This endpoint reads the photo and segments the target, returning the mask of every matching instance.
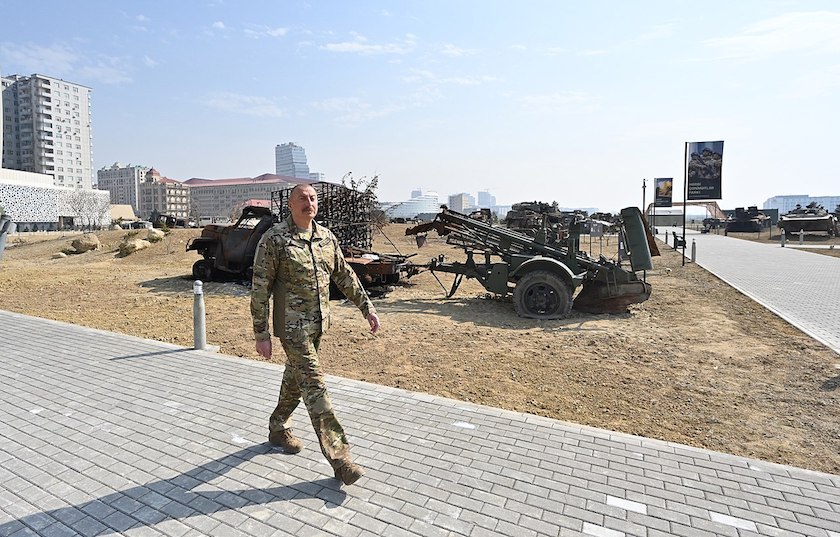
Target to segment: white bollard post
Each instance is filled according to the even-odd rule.
[[[696,262],[696,246],[695,239],[692,239],[691,256],[691,261],[692,263]]]
[[[205,308],[203,296],[203,282],[197,279],[194,283],[194,303],[193,307],[194,323],[194,349],[199,350],[205,349],[206,345],[206,335],[205,312]]]
[[[780,239],[781,247],[785,247],[786,237],[786,233],[784,228],[782,228],[780,232]]]
[[[802,229],[800,229],[799,236],[799,245],[803,245],[804,243],[804,230]]]

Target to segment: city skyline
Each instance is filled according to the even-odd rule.
[[[148,163],[177,179],[257,176],[275,170],[272,148],[291,139],[300,144],[328,181],[338,181],[349,171],[357,178],[379,176],[379,199],[401,199],[416,185],[443,193],[491,189],[501,205],[529,199],[610,210],[642,203],[642,179],[674,177],[675,200],[681,199],[685,142],[725,140],[722,207],[758,205],[770,197],[806,191],[813,196],[832,195],[837,174],[829,164],[840,106],[834,97],[840,84],[840,9],[828,0],[727,2],[711,0],[700,10],[691,2],[652,1],[637,5],[599,1],[583,4],[537,1],[513,8],[504,2],[324,3],[290,2],[279,9],[270,1],[255,1],[243,6],[214,1],[170,5],[161,3],[78,5],[46,0],[37,11],[24,4],[0,0],[4,15],[0,43],[0,75],[42,74],[92,88],[94,171],[117,161]]]

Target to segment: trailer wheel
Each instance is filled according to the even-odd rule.
[[[513,297],[514,306],[517,314],[521,317],[543,319],[559,319],[564,318],[570,313],[572,305],[572,293],[570,287],[557,275],[547,270],[535,270],[524,275],[515,285]]]
[[[212,281],[213,272],[211,263],[205,259],[200,259],[193,264],[192,269],[192,275],[195,280],[208,281]]]

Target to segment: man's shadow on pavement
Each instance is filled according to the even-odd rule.
[[[78,504],[34,513],[0,524],[0,536],[11,535],[24,528],[38,532],[59,522],[77,533],[93,536],[122,532],[134,527],[152,526],[168,520],[183,520],[192,517],[239,509],[252,505],[262,505],[278,501],[307,498],[322,500],[327,509],[336,508],[343,503],[347,495],[342,491],[338,480],[330,478],[260,489],[198,491],[192,490],[222,476],[239,465],[263,454],[279,453],[266,443],[254,445],[197,467],[175,477],[129,488]]]

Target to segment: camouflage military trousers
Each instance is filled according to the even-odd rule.
[[[296,331],[281,340],[286,356],[286,363],[277,406],[269,418],[269,428],[271,432],[283,430],[290,427],[292,414],[302,399],[306,407],[313,427],[318,437],[321,451],[333,467],[337,461],[346,460],[349,455],[349,446],[343,430],[334,413],[330,399],[327,393],[324,377],[317,355],[321,337],[320,327],[316,330]]]

